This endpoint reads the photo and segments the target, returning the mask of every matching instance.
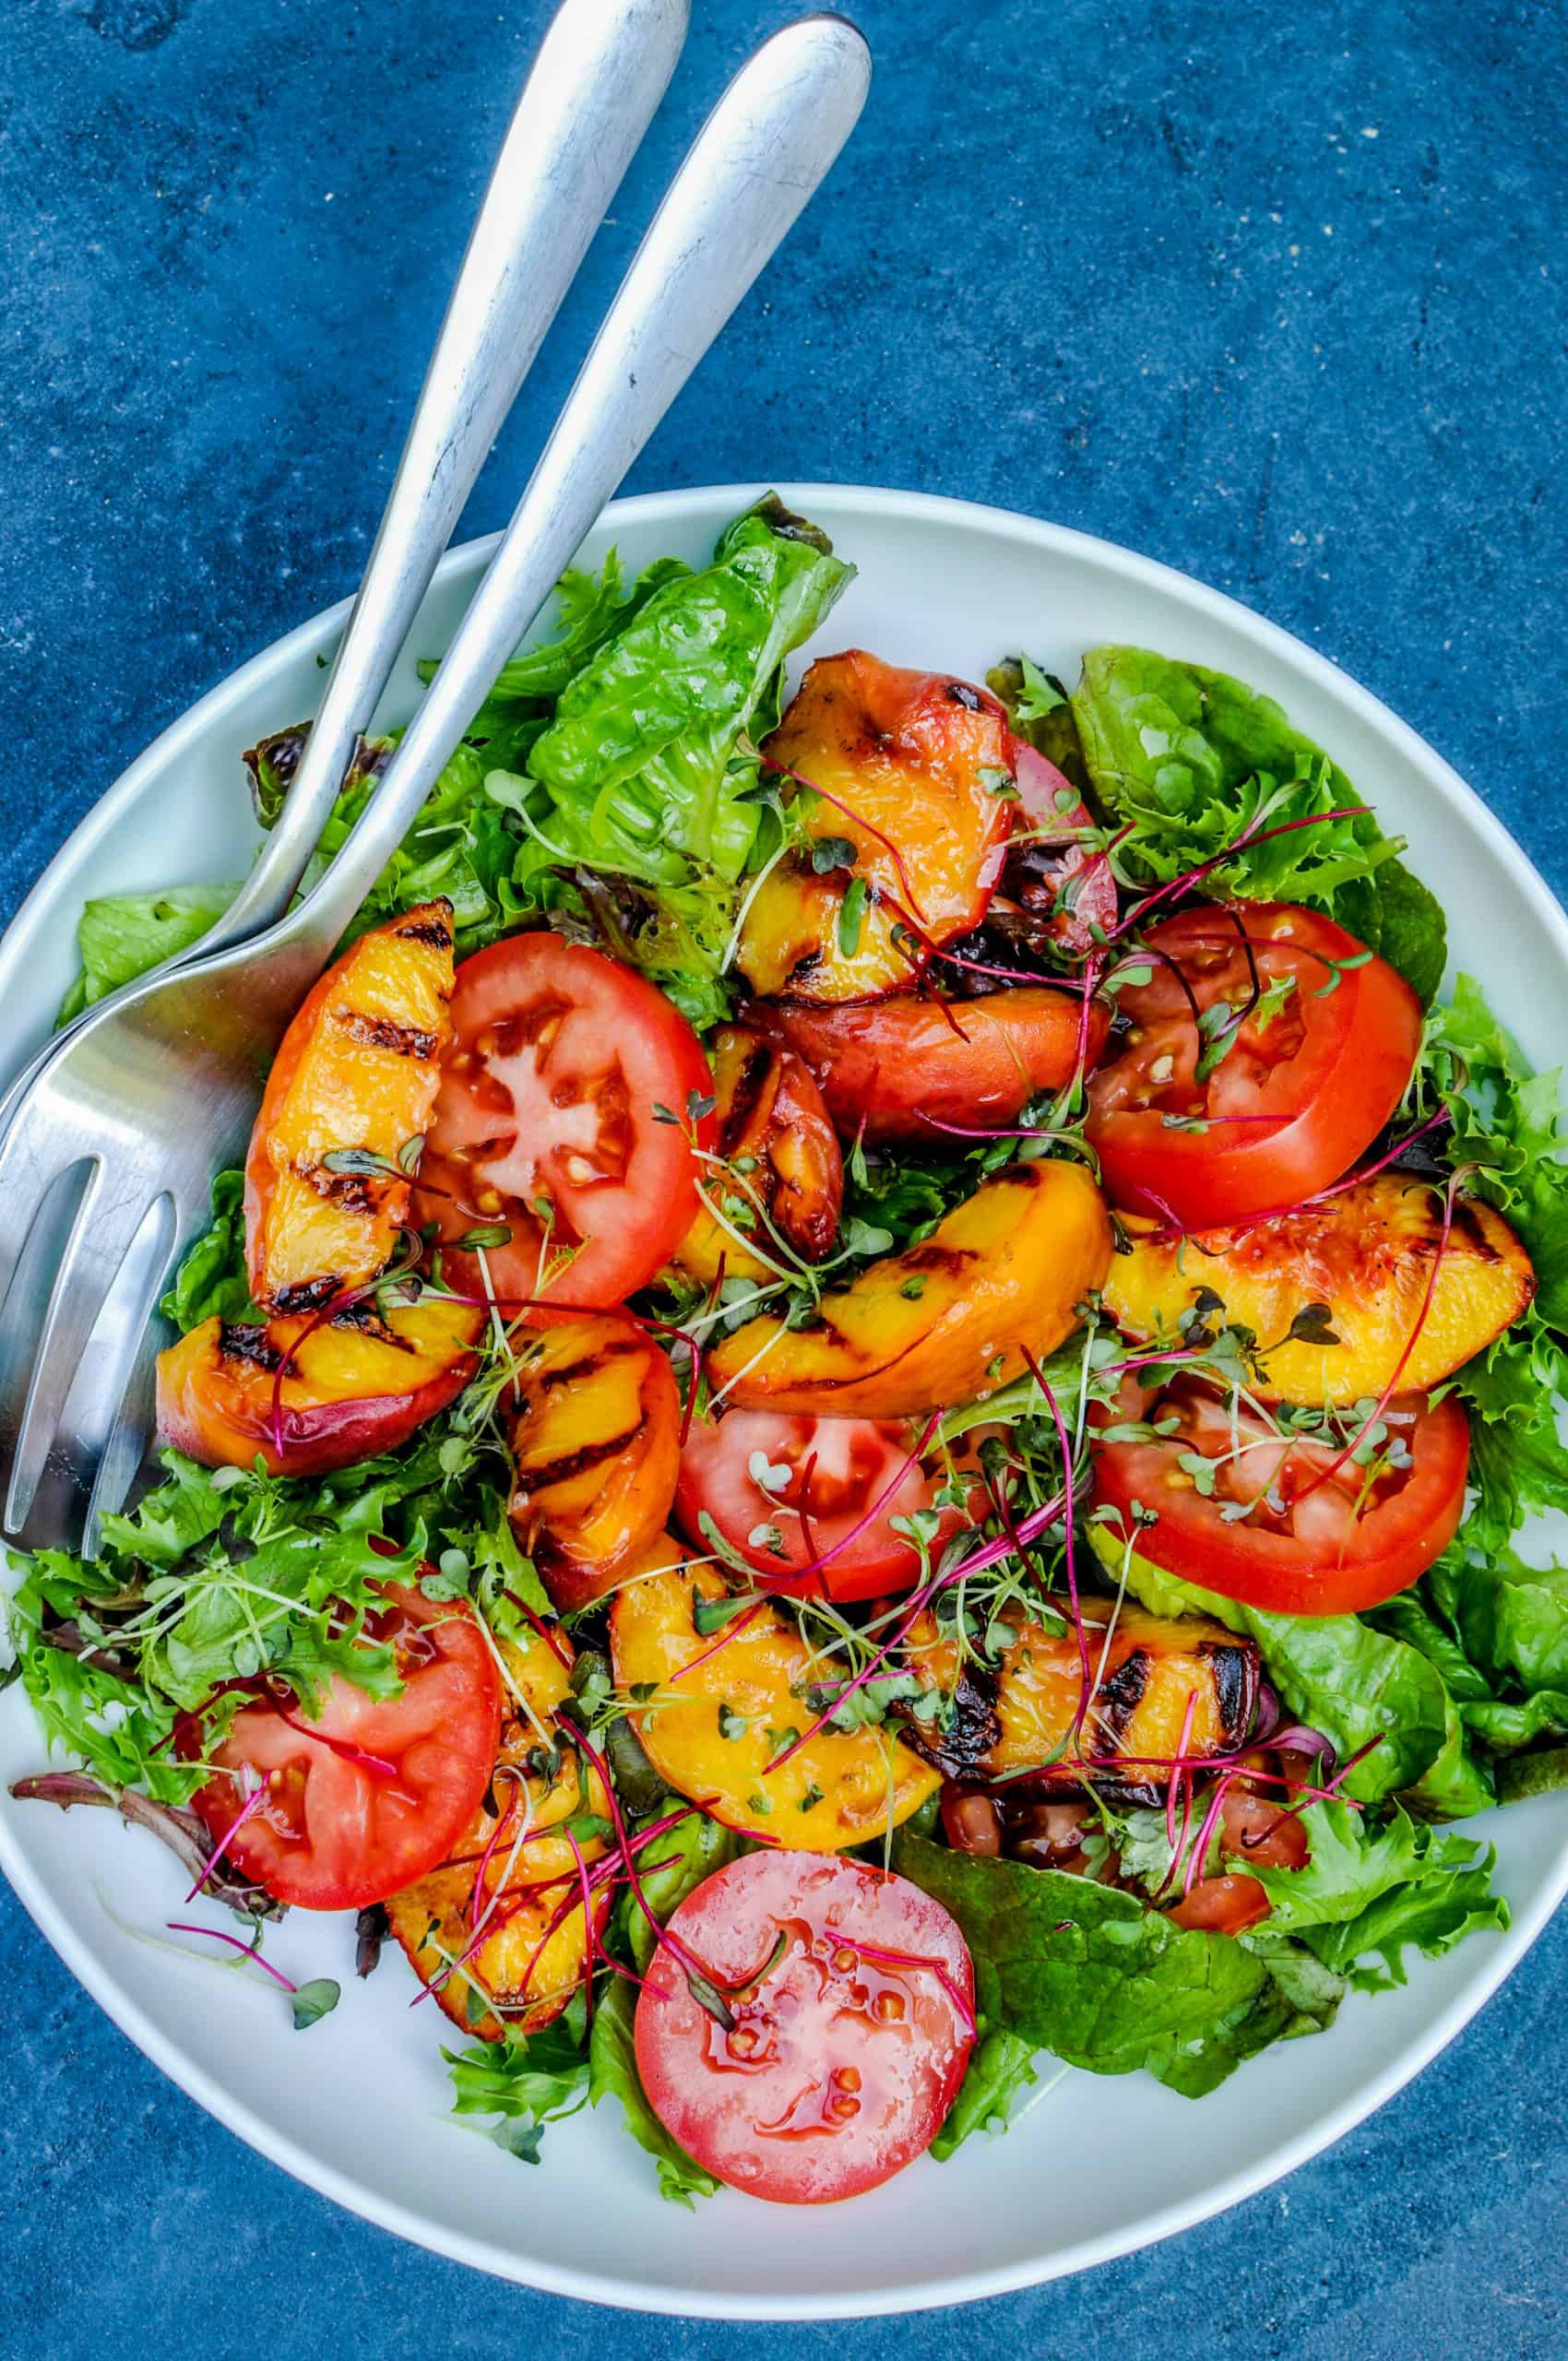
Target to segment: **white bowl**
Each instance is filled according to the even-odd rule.
[[[183,1880],[160,1846],[106,1814],[12,1803],[0,1785],[0,1865],[59,1956],[145,2053],[210,2112],[280,2165],[365,2217],[444,2254],[550,2291],[660,2311],[745,2319],[889,2313],[1003,2293],[1117,2256],[1209,2216],[1291,2169],[1369,2115],[1454,2037],[1516,1962],[1568,1888],[1568,1805],[1548,1797],[1488,1820],[1515,1920],[1507,1935],[1479,1934],[1389,1995],[1350,1998],[1328,2035],[1276,2047],[1196,2105],[1139,2075],[1114,2080],[1068,2073],[1025,2121],[838,2208],[776,2209],[727,2191],[691,2214],[659,2200],[650,2164],[623,2133],[612,2105],[549,2130],[540,2167],[526,2166],[451,2121],[434,2011],[408,2013],[415,1984],[393,1948],[369,1984],[352,1982],[350,1921],[293,1914],[268,1946],[295,1979],[333,1973],[346,1984],[341,2008],[304,2036],[273,1993],[135,1939],[177,1915]],[[1510,837],[1453,771],[1372,697],[1290,636],[1175,572],[1086,537],[994,510],[906,493],[809,486],[782,488],[861,569],[823,644],[865,644],[892,659],[977,675],[1019,647],[1069,678],[1088,645],[1133,641],[1236,672],[1270,693],[1341,763],[1448,907],[1458,962],[1472,966],[1533,1059],[1551,1062],[1568,995],[1568,920]],[[42,876],[0,945],[5,1073],[42,1036],[73,969],[73,928],[84,895],[241,873],[255,838],[238,755],[258,735],[313,711],[342,609],[279,641],[190,710],[107,793]],[[633,499],[612,508],[587,548],[595,563],[612,540],[632,570],[661,552],[700,561],[751,491],[732,486]],[[489,551],[479,542],[449,554],[410,644],[414,655],[441,651]],[[40,1767],[44,1750],[17,1688],[0,1700],[0,1783]],[[387,693],[386,718],[405,718],[418,696],[411,658]]]

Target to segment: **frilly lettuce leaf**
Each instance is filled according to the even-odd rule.
[[[1311,1804],[1301,1816],[1310,1846],[1310,1859],[1299,1869],[1255,1868],[1251,1870],[1270,1896],[1269,1931],[1298,1936],[1327,1964],[1358,1983],[1403,1982],[1402,1948],[1412,1943],[1425,1956],[1435,1958],[1479,1927],[1507,1928],[1509,1916],[1506,1901],[1490,1891],[1495,1854],[1470,1840],[1441,1833],[1398,1809],[1374,1823],[1342,1802]],[[1365,1953],[1382,1953],[1387,1974],[1356,1964]]]
[[[1568,1135],[1561,1068],[1534,1074],[1515,1039],[1492,1014],[1480,986],[1467,973],[1457,976],[1451,1002],[1431,1012],[1411,1101],[1423,1107],[1442,1103],[1452,1116],[1452,1162],[1479,1168],[1477,1186],[1517,1228],[1535,1264],[1538,1284],[1534,1317],[1550,1327],[1568,1331],[1568,1164],[1562,1160]],[[1511,1350],[1532,1333],[1528,1326],[1509,1331],[1503,1344]],[[1535,1376],[1518,1382],[1535,1389]]]

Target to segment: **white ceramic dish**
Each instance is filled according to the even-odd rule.
[[[533,2170],[451,2122],[434,2011],[408,2012],[416,1986],[394,1950],[369,1985],[351,1983],[349,1921],[291,1916],[268,1951],[295,1978],[335,1973],[347,1986],[337,2015],[302,2038],[271,1992],[137,1940],[119,1923],[160,1930],[183,1892],[169,1856],[109,1815],[13,1804],[0,1784],[0,1864],[60,1958],[149,2058],[217,2118],[287,2170],[373,2221],[448,2256],[551,2291],[654,2310],[745,2319],[880,2314],[995,2295],[1105,2260],[1199,2222],[1289,2171],[1369,2115],[1451,2040],[1516,1962],[1568,1888],[1568,1805],[1548,1797],[1490,1821],[1515,1921],[1507,1936],[1476,1936],[1393,1995],[1349,2000],[1329,2035],[1272,2050],[1195,2106],[1139,2075],[1112,2081],[1071,2073],[1004,2139],[974,2142],[944,2166],[923,2161],[884,2189],[836,2209],[773,2209],[727,2192],[693,2215],[659,2201],[648,2164],[605,2109],[552,2128]],[[1553,1061],[1568,1001],[1568,920],[1503,829],[1446,765],[1369,694],[1286,634],[1176,573],[1085,537],[997,511],[909,494],[832,487],[783,487],[861,569],[826,639],[972,675],[1019,645],[1067,676],[1088,644],[1131,640],[1232,670],[1275,694],[1413,843],[1415,862],[1454,915],[1456,947],[1538,1062]],[[237,757],[260,734],[313,710],[341,610],[279,641],[190,710],[111,788],[40,881],[0,945],[0,1069],[8,1074],[44,1031],[73,968],[73,923],[85,895],[241,872],[254,836]],[[595,562],[613,540],[631,569],[664,552],[699,560],[751,491],[733,486],[636,499],[613,508],[588,547]],[[414,654],[441,650],[488,551],[476,543],[448,556],[411,643]],[[0,1783],[40,1766],[42,1747],[17,1689],[0,1701]],[[418,693],[410,660],[387,694],[386,717],[405,718]]]

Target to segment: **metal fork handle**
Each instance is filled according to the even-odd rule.
[[[255,933],[283,916],[319,840],[361,732],[366,729],[471,488],[669,82],[686,36],[690,0],[564,0],[549,29],[516,109],[460,267],[371,554],[318,712],[278,822],[235,901],[196,948],[198,957]]]
[[[870,53],[857,30],[843,18],[824,15],[801,19],[766,42],[733,79],[696,138],[633,261],[493,561],[372,800],[323,880],[270,940],[323,965],[401,839],[493,682],[677,394],[830,169],[859,117],[870,82]]]

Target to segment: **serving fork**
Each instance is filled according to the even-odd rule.
[[[236,904],[190,957],[103,1001],[33,1063],[0,1145],[0,1525],[23,1547],[94,1545],[100,1516],[125,1498],[151,1434],[157,1301],[178,1258],[207,1220],[211,1175],[242,1156],[270,1061],[287,1025],[411,823],[493,682],[676,395],[831,167],[861,113],[869,82],[870,54],[854,27],[832,15],[805,18],[765,42],[731,82],[693,144],[636,255],[478,590],[368,805],[321,881],[284,917],[352,752],[482,458],[666,84],[684,28],[684,0],[593,0],[561,11],[518,108],[447,315],[377,542],[386,587],[368,575],[280,824]],[[634,18],[647,37],[641,70],[625,40]],[[527,222],[505,228],[519,194]],[[515,183],[497,196],[510,158]]]

